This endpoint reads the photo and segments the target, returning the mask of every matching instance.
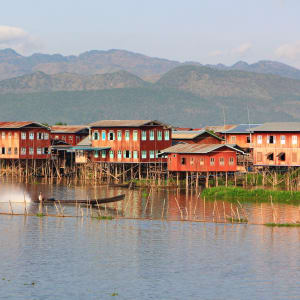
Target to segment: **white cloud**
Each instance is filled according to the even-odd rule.
[[[210,52],[209,55],[210,56],[214,57],[219,56],[220,56],[224,53],[223,52],[219,50],[217,50]]]
[[[300,41],[298,41],[294,43],[284,44],[279,47],[275,50],[275,55],[280,58],[283,58],[288,59],[293,61],[300,60]]]
[[[247,52],[252,48],[252,44],[250,43],[244,43],[240,45],[236,48],[232,50],[232,54],[239,55],[243,55],[247,53],[245,52]]]
[[[26,54],[38,49],[41,48],[41,42],[23,29],[18,27],[6,26],[1,26],[0,24],[0,49],[8,48],[12,48],[18,52],[23,53],[21,54]]]

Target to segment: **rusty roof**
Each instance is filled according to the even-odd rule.
[[[5,129],[17,129],[25,127],[30,127],[30,125],[35,125],[35,126],[48,128],[48,127],[40,123],[31,121],[20,121],[16,122],[0,122],[0,128]]]
[[[54,125],[52,126],[51,127],[51,132],[54,133],[76,133],[85,129],[87,129],[89,128],[85,125]]]
[[[177,139],[184,139],[188,140],[196,138],[206,133],[210,135],[219,140],[223,140],[221,138],[206,130],[201,130],[199,131],[173,131],[172,134],[172,139],[176,140]]]
[[[244,152],[240,150],[235,148],[234,147],[233,145],[225,144],[196,144],[180,143],[162,150],[162,153],[170,153],[191,154],[205,154],[216,151],[223,147],[225,147],[235,151],[243,153]]]
[[[170,126],[168,125],[155,120],[102,120],[100,121],[99,121],[89,124],[90,127],[135,127],[148,126],[152,126],[159,125],[164,126],[169,128]]]

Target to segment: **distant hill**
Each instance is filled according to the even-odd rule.
[[[256,63],[251,64],[245,63],[247,62],[240,61],[231,66],[226,66],[222,64],[214,65],[207,65],[208,67],[212,67],[221,70],[239,70],[248,72],[252,72],[266,74],[271,74],[294,79],[299,79],[300,81],[300,70],[282,63],[274,61],[263,60]]]
[[[71,73],[85,75],[103,74],[116,72],[123,70],[136,75],[147,81],[152,82],[157,81],[162,75],[176,67],[184,65],[194,65],[201,66],[200,62],[187,62],[181,63],[177,61],[147,56],[145,55],[124,50],[113,49],[105,51],[97,50],[93,50],[85,52],[77,56],[73,55],[68,56],[64,56],[60,54],[45,54],[37,53],[30,56],[23,56],[11,49],[0,50],[0,80],[12,78],[40,71],[50,75],[61,73]],[[286,77],[296,79],[300,79],[300,70],[279,62],[273,61],[260,61],[253,64],[249,64],[245,62],[238,62],[231,66],[226,66],[222,64],[211,65],[206,66],[220,70],[238,70],[251,72],[278,75],[282,77]]]
[[[42,72],[39,72],[10,79],[0,81],[0,93],[20,93],[54,91],[70,91],[93,90],[97,90],[121,88],[127,88],[146,87],[148,84],[138,77],[125,71],[119,71],[117,72],[99,75],[91,75],[87,76],[83,75],[67,73],[63,73],[52,75],[48,75]]]

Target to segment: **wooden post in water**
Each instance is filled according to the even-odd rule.
[[[187,190],[189,185],[188,172],[186,172],[186,173],[186,188]]]

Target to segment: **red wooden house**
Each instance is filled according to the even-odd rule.
[[[254,165],[259,166],[284,167],[293,167],[300,166],[300,122],[276,122],[272,123],[266,123],[253,129],[253,151]]]
[[[157,121],[147,120],[103,120],[90,124],[92,143],[92,147],[96,149],[94,153],[94,160],[97,161],[116,162],[125,163],[143,163],[150,162],[165,161],[165,159],[159,158],[158,154],[164,149],[171,146],[172,140],[172,132],[170,126]],[[96,150],[102,148],[107,148],[103,150]]]
[[[243,153],[242,151],[235,148],[230,145],[222,144],[194,144],[180,143],[168,148],[163,151],[162,155],[167,155],[168,159],[168,171],[185,172],[233,172],[237,170],[237,152]]]
[[[45,159],[49,157],[50,150],[49,149],[51,144],[50,139],[50,129],[46,126],[36,122],[0,122],[0,159]]]
[[[218,136],[209,131],[205,130],[202,130],[198,131],[173,131],[172,134],[172,144],[174,145],[178,143],[178,142],[182,142],[192,144],[221,144],[223,140]]]
[[[51,126],[51,139],[56,141],[61,140],[59,141],[63,141],[69,145],[75,146],[87,136],[89,135],[89,130],[87,126],[83,125],[55,125]]]

